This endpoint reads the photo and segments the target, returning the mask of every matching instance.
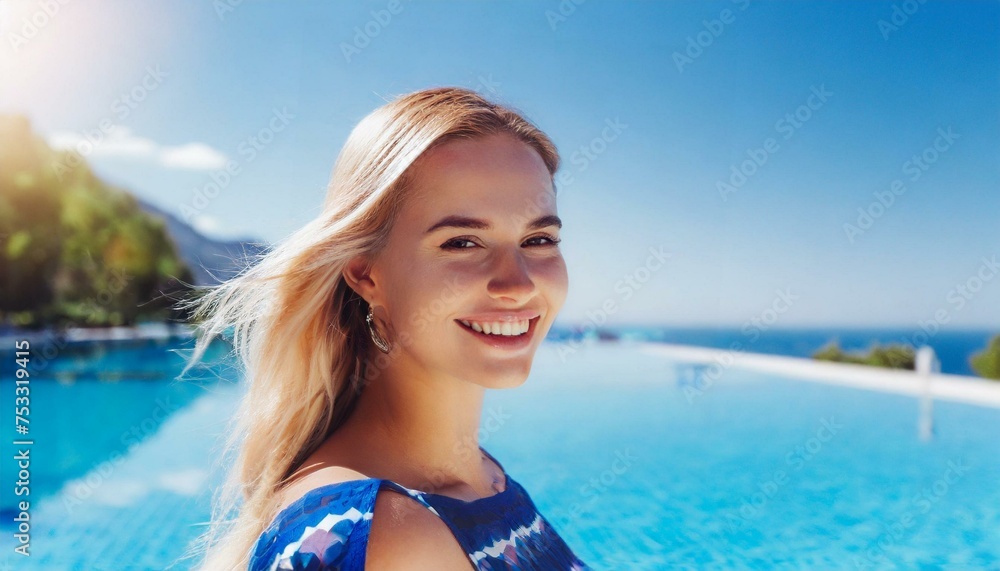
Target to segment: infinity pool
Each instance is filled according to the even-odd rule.
[[[691,391],[692,366],[647,353],[625,343],[578,347],[549,343],[540,350],[527,383],[518,389],[487,392],[480,441],[526,489],[578,555],[596,569],[639,570],[684,569],[908,569],[1000,569],[1000,409],[940,402],[935,403],[936,437],[925,443],[916,436],[917,404],[912,398],[794,380],[732,368],[710,386]],[[54,445],[68,439],[91,460],[77,460],[77,479],[50,486],[35,508],[31,564],[9,557],[16,569],[162,569],[179,557],[207,519],[210,491],[220,478],[208,463],[239,389],[232,382],[201,382],[189,397],[105,475],[95,476],[102,459],[120,448],[121,422],[106,430],[93,418],[111,414],[98,403],[115,402],[128,414],[149,415],[150,398],[129,397],[137,411],[121,403],[122,384],[84,378],[62,388],[51,404],[53,418],[62,414],[80,418],[87,433],[49,435],[55,463],[72,447]],[[144,378],[146,391],[185,391],[167,379]],[[79,497],[88,476],[94,485],[86,498]],[[4,529],[4,557],[9,553],[10,530]],[[163,347],[147,347],[151,364],[154,354],[163,354]],[[191,561],[180,561],[174,569],[192,568]],[[113,365],[115,354],[100,357]]]

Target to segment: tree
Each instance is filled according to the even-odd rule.
[[[813,359],[866,365],[897,369],[906,369],[913,370],[915,366],[915,351],[911,346],[903,344],[890,344],[883,346],[876,343],[870,347],[867,354],[861,353],[846,353],[841,350],[837,341],[832,341],[813,354]]]
[[[171,316],[170,300],[192,280],[190,271],[178,255],[162,220],[143,211],[133,196],[126,191],[109,186],[94,175],[81,156],[72,151],[55,151],[31,131],[27,118],[0,116],[0,318],[16,325],[33,326],[68,324],[85,326],[130,325],[141,319],[164,319]]]
[[[1000,380],[1000,335],[993,336],[985,349],[972,355],[969,360],[970,365],[976,374],[984,378],[998,380]]]

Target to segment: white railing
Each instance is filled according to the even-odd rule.
[[[909,395],[919,399],[926,394],[928,399],[944,400],[982,406],[1000,408],[1000,382],[962,375],[942,374],[932,366],[926,373],[846,363],[840,363],[801,358],[680,345],[656,343],[635,343],[642,351],[663,356],[671,360],[712,365],[720,362],[725,369],[737,368],[771,372],[793,380],[812,381],[877,391]]]

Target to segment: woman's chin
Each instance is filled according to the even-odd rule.
[[[515,388],[521,386],[526,382],[530,368],[529,371],[512,371],[498,372],[494,374],[482,375],[469,379],[472,382],[487,389],[504,389]]]

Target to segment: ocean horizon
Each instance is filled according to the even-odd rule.
[[[938,331],[931,335],[918,328],[886,327],[816,327],[812,326],[746,330],[734,327],[643,325],[603,325],[591,331],[580,327],[555,325],[547,337],[559,343],[582,337],[630,340],[667,343],[722,349],[727,349],[736,346],[746,352],[808,358],[828,343],[836,341],[845,352],[865,352],[874,344],[907,344],[917,347],[926,344],[934,349],[940,363],[940,373],[976,376],[968,361],[973,354],[986,348],[991,337],[1000,333],[1000,329],[974,328]]]
[[[938,331],[930,335],[919,329],[896,327],[824,327],[808,326],[748,330],[744,328],[708,326],[634,325],[625,324],[594,327],[577,324],[562,324],[557,322],[547,334],[546,341],[557,343],[571,343],[586,339],[608,342],[620,340],[675,344],[720,349],[735,349],[744,352],[807,358],[829,343],[836,341],[844,352],[865,352],[875,344],[907,344],[916,347],[926,344],[933,348],[940,363],[940,373],[977,376],[970,366],[970,356],[986,348],[991,338],[1000,333],[1000,329],[974,328]],[[189,335],[190,325],[149,322],[130,327],[112,328],[79,328],[70,330],[69,342],[74,345],[92,342],[155,339]],[[0,327],[0,343],[11,346],[14,340],[25,338],[38,345],[51,344],[58,330],[51,328],[29,330],[7,326]]]

